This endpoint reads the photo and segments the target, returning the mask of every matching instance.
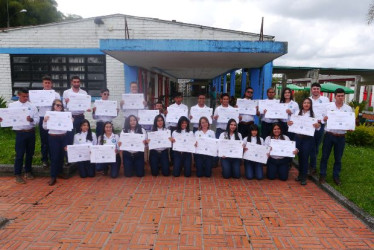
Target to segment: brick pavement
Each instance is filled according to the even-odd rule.
[[[58,249],[88,248],[113,249],[234,249],[240,248],[253,249],[261,248],[280,249],[303,248],[318,249],[327,248],[374,249],[374,234],[359,220],[310,181],[307,186],[302,186],[293,180],[295,176],[295,169],[290,174],[290,178],[287,182],[263,180],[224,180],[220,175],[220,169],[215,169],[213,178],[152,177],[148,171],[145,178],[128,178],[122,177],[113,180],[106,176],[100,176],[90,179],[81,179],[77,176],[67,180],[59,180],[55,186],[51,187],[47,185],[48,178],[37,178],[24,185],[15,184],[13,177],[0,177],[0,215],[11,219],[10,223],[0,230],[0,248]]]

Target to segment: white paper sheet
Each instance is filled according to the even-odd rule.
[[[0,118],[2,118],[1,127],[26,126],[31,124],[28,120],[27,122],[27,116],[30,116],[29,111],[27,107],[18,107],[16,108],[0,108]]]
[[[200,137],[198,138],[196,138],[197,144],[197,145],[195,153],[198,154],[206,155],[210,156],[214,156],[214,157],[218,156],[218,140],[216,139]]]
[[[188,109],[177,108],[169,107],[167,109],[168,112],[166,118],[166,122],[171,123],[178,123],[179,120],[181,116],[184,116],[188,118]]]
[[[90,161],[90,149],[91,145],[85,144],[79,144],[75,145],[67,145],[67,149],[68,159],[69,163],[85,161]]]
[[[178,133],[174,133],[174,137],[175,141],[173,144],[173,149],[174,151],[185,152],[195,153],[195,144],[196,140],[194,134],[190,133],[186,133],[182,134]]]
[[[71,112],[65,112],[51,111],[47,111],[46,114],[49,118],[47,122],[47,129],[55,130],[70,131],[73,129],[73,125],[72,116]]]
[[[91,147],[91,157],[90,159],[91,163],[111,163],[116,162],[116,156],[115,152],[116,146],[114,145],[94,145],[92,146]]]
[[[293,121],[293,125],[289,126],[288,131],[289,132],[290,132],[302,135],[314,136],[315,130],[314,126],[312,125],[318,122],[316,118],[314,118],[307,116],[291,115],[290,121]]]
[[[153,125],[155,117],[158,115],[159,115],[159,110],[138,110],[138,115],[139,121],[138,119],[139,124],[144,125]]]
[[[212,123],[212,119],[213,109],[211,108],[203,108],[191,107],[190,114],[192,117],[191,121],[192,123],[196,123],[198,124],[201,117],[206,117],[211,125]]]
[[[294,152],[296,148],[296,144],[295,141],[281,140],[271,139],[270,147],[271,147],[270,155],[273,156],[291,157],[295,157]]]
[[[148,139],[150,140],[148,145],[150,150],[154,149],[165,148],[171,148],[172,145],[169,139],[171,136],[171,131],[169,130],[164,130],[162,131],[158,131],[148,132]]]
[[[53,90],[29,90],[29,94],[30,102],[34,105],[38,107],[51,106],[55,98],[55,91]]]
[[[143,142],[145,140],[145,136],[144,134],[126,133],[121,132],[120,137],[121,147],[120,145],[120,150],[131,151],[140,152],[144,152],[144,148],[145,146]]]
[[[245,159],[247,160],[261,163],[266,164],[268,159],[268,154],[270,151],[270,147],[262,145],[256,144],[254,144],[247,142],[246,145],[247,150],[246,151],[243,155],[243,159]]]
[[[348,112],[332,111],[328,111],[327,114],[328,119],[327,122],[327,126],[326,128],[330,130],[355,130],[355,113],[353,112]]]
[[[82,94],[71,94],[69,98],[69,103],[68,101],[67,107],[69,111],[85,111],[91,108],[91,96]]]
[[[124,102],[122,109],[144,109],[144,95],[142,94],[122,94],[122,99]]]
[[[109,116],[116,117],[117,115],[117,101],[101,100],[95,100],[95,106],[96,108],[95,115],[100,116]]]
[[[258,101],[256,100],[241,99],[237,99],[237,105],[239,109],[239,113],[241,114],[248,115],[256,115],[257,110],[256,109],[257,105],[258,107]]]
[[[220,139],[222,140],[218,140],[218,156],[220,157],[225,156],[223,157],[236,158],[240,158],[240,160],[243,156],[243,148],[242,141],[240,140],[228,140]]]
[[[238,124],[239,120],[239,109],[237,108],[232,108],[226,109],[226,108],[224,109],[218,109],[217,114],[219,116],[217,120],[218,123],[226,123],[231,119],[235,119]]]

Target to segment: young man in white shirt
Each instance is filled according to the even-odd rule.
[[[265,113],[263,114],[261,114],[261,138],[263,138],[265,140],[267,136],[269,136],[272,130],[273,124],[278,122],[278,119],[265,118]],[[268,90],[267,88],[267,95],[268,99],[266,100],[274,100],[275,96],[275,91],[273,88],[269,88]],[[257,114],[260,115],[259,111]],[[266,112],[265,110],[264,112]]]
[[[198,103],[194,106],[191,107],[192,110],[192,108],[199,108],[201,109],[208,108],[205,104],[205,102],[206,98],[204,94],[200,94],[198,97]],[[193,127],[193,132],[195,133],[198,129],[198,122],[196,123],[192,123]],[[190,113],[189,118],[191,120],[193,118],[191,114],[191,110],[190,109]]]

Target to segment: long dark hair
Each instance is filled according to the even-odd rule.
[[[85,123],[87,123],[88,127],[87,136],[86,135],[86,140],[91,141],[93,141],[93,137],[92,132],[89,121],[86,119],[84,119],[80,124],[80,130],[82,126]],[[81,131],[82,133],[82,130]]]
[[[249,129],[249,133],[247,137],[247,141],[250,142],[251,142],[252,133],[250,132],[254,131],[257,131],[256,140],[257,140],[257,144],[261,145],[261,140],[259,134],[258,126],[255,124],[251,124]]]
[[[311,99],[309,98],[310,97],[306,98],[302,101],[304,102],[305,100],[309,100],[310,104],[310,110],[309,108],[310,113],[310,117],[314,118],[313,104]],[[303,108],[303,104],[302,102],[302,107],[299,112],[299,115],[302,115]]]
[[[285,103],[285,96],[284,98],[285,91],[288,91],[286,90],[290,91],[290,100],[293,100],[293,96],[292,91],[290,88],[287,87],[283,89],[281,94],[280,103]]]
[[[227,124],[226,129],[226,131],[228,139],[232,139],[230,137],[230,125],[233,121],[234,122],[236,123],[236,128],[234,132],[235,140],[240,140],[238,133],[238,125],[236,121],[235,119],[230,119]]]
[[[110,121],[106,121],[108,122],[105,122],[103,126],[104,130],[104,133],[100,136],[99,145],[103,145],[104,141],[105,129],[106,125],[110,124],[112,129],[112,135],[113,133],[113,125]]]
[[[142,134],[142,128],[139,124],[137,118],[135,117],[137,116],[132,115],[128,116],[125,120],[123,132],[128,133],[131,131],[130,120],[132,116],[136,121],[135,132],[135,133],[140,134]]]
[[[210,127],[210,124],[208,118],[204,116],[202,116],[199,120],[198,126],[198,130],[202,130],[201,122],[202,120],[206,120],[206,121],[208,124],[208,131]]]
[[[281,132],[280,136],[278,137],[282,140],[285,140],[284,135],[283,136],[281,125],[278,123],[274,123],[272,127],[270,135],[272,140],[273,139],[275,138],[273,131],[276,126],[278,126]]]
[[[163,116],[162,115],[159,115],[155,116],[154,122],[152,127],[152,131],[156,131],[158,130],[157,121],[159,118],[162,118],[163,122],[163,128],[165,128],[165,120]]]
[[[54,109],[56,103],[59,102],[60,102],[60,103],[62,107],[61,112],[64,112],[64,106],[61,100],[59,99],[55,99],[52,104],[51,111],[55,111],[55,107]]]
[[[181,133],[182,129],[181,130],[181,126],[183,122],[187,122],[186,132],[190,132],[190,127],[189,129],[190,123],[190,122],[188,118],[184,116],[181,116],[179,120],[178,120],[176,132]]]

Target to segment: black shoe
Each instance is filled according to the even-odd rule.
[[[319,181],[320,184],[322,184],[326,183],[326,177],[324,176],[320,176]]]
[[[302,178],[300,184],[302,185],[306,185],[307,183],[307,182],[306,178]]]
[[[56,178],[55,177],[51,177],[50,181],[48,183],[49,186],[51,186],[55,185],[56,181]]]
[[[317,170],[314,168],[309,168],[309,175],[312,176],[316,175],[317,174]]]
[[[48,162],[42,162],[42,165],[43,169],[48,169],[49,167],[49,166]]]
[[[333,179],[336,185],[339,186],[341,185],[341,181],[339,177],[334,177]]]

